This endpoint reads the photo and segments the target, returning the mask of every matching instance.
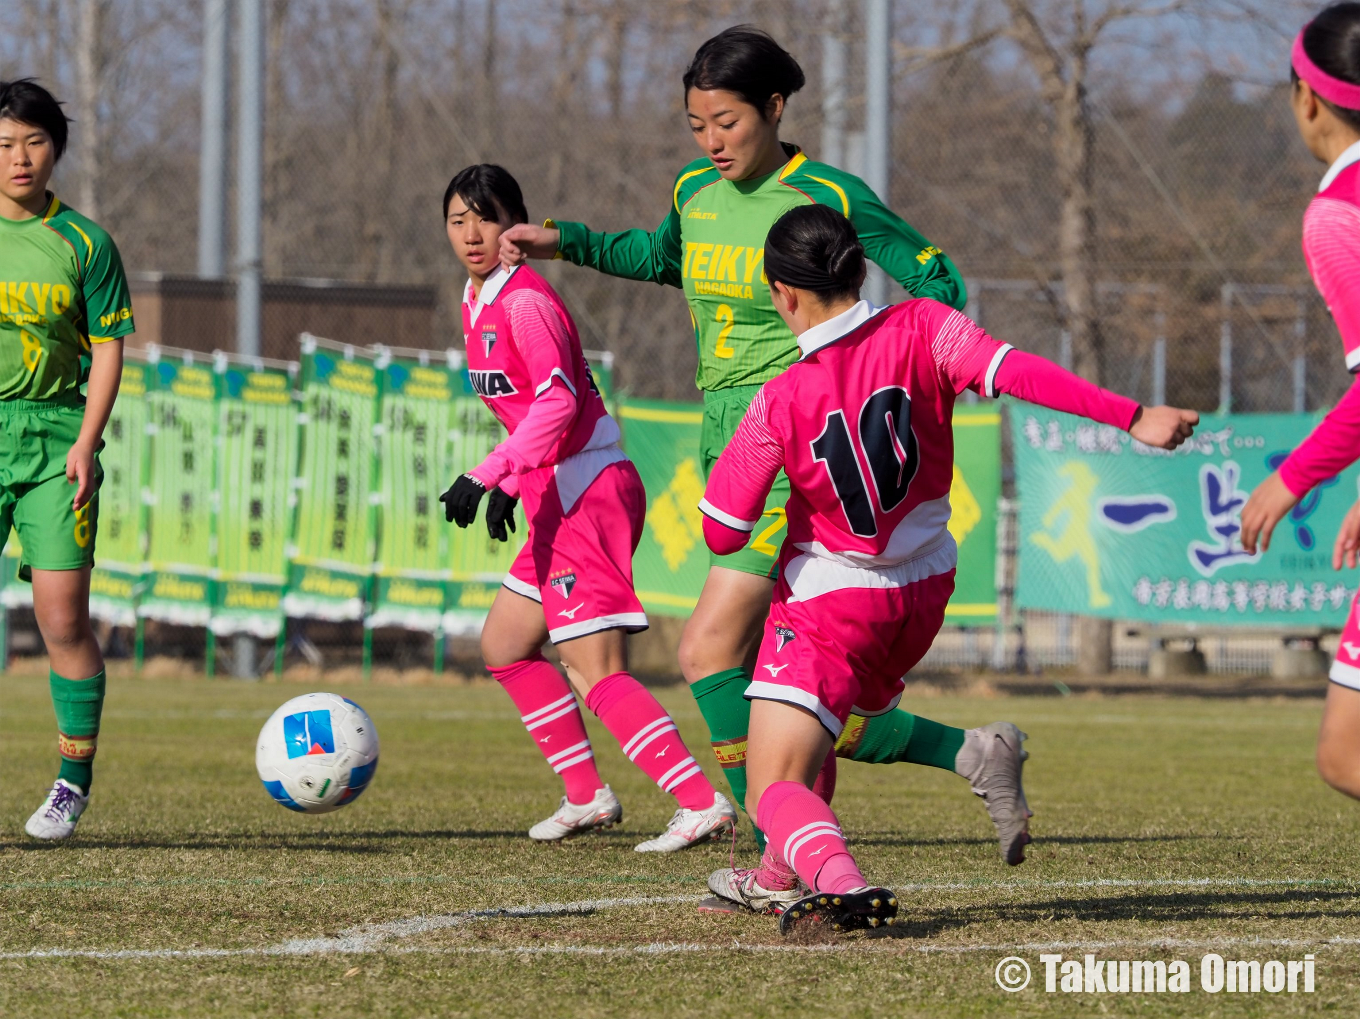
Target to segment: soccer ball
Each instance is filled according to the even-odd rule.
[[[366,712],[357,703],[336,694],[320,692],[295,697],[279,707],[263,726],[257,741],[256,760],[258,774],[271,798],[288,809],[314,814],[334,811],[358,798],[371,781],[378,765],[379,743],[375,727]]]

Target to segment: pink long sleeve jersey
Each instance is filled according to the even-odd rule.
[[[1360,371],[1360,142],[1345,151],[1329,170],[1305,214],[1303,228],[1303,253],[1310,273],[1332,315],[1343,342],[1346,368],[1353,373]],[[1360,457],[1360,387],[1355,383],[1280,468],[1280,478],[1293,494],[1301,496],[1320,482],[1336,474]]]
[[[1139,406],[1134,401],[1107,392],[1040,358],[998,342],[962,314],[934,300],[917,299],[878,311],[864,301],[799,336],[803,358],[762,387],[713,471],[701,504],[709,546],[719,555],[740,546],[761,516],[766,496],[779,469],[785,469],[793,490],[787,506],[788,533],[783,562],[802,552],[856,571],[914,564],[901,579],[909,583],[954,567],[956,551],[948,530],[953,463],[952,411],[956,396],[966,388],[992,397],[1003,392],[1128,429]],[[843,577],[831,586],[864,586],[864,582]]]
[[[474,390],[511,435],[469,473],[489,489],[499,485],[511,495],[518,493],[517,476],[542,467],[556,467],[577,453],[614,448],[621,436],[599,393],[581,347],[578,331],[562,300],[541,276],[526,265],[507,270],[502,266],[485,283],[475,299],[470,282],[465,291],[462,309],[469,376]],[[600,459],[600,464],[623,457],[621,453]]]

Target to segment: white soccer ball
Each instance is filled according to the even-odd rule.
[[[271,798],[288,809],[314,814],[334,811],[356,799],[372,780],[378,763],[379,743],[375,727],[367,713],[352,700],[332,693],[316,692],[292,698],[275,711],[263,727],[257,740],[256,761],[258,774]]]

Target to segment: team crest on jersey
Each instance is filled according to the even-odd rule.
[[[570,570],[562,570],[549,575],[549,585],[565,599],[569,599],[573,588],[577,582],[576,574]]]
[[[496,343],[497,337],[495,325],[483,325],[481,332],[481,337],[484,347],[486,357],[489,358]]]
[[[796,639],[796,634],[794,630],[784,624],[776,623],[774,628],[776,639],[776,652],[780,652],[787,644]]]
[[[480,396],[488,398],[495,398],[513,395],[518,392],[506,374],[500,371],[476,370],[469,370],[468,374],[470,383],[474,391]]]

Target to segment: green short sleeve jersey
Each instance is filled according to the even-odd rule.
[[[700,356],[696,384],[706,391],[761,384],[776,376],[798,358],[797,342],[774,308],[762,266],[765,239],[774,223],[788,210],[799,205],[824,204],[843,212],[855,226],[869,257],[916,297],[929,297],[961,309],[967,297],[961,276],[944,254],[888,208],[862,180],[791,149],[789,163],[765,177],[741,181],[726,181],[706,157],[691,163],[676,178],[668,217],[655,231],[636,229],[613,233],[592,232],[582,223],[560,222],[559,256],[613,275],[684,288]]]
[[[129,288],[117,248],[104,230],[53,197],[43,215],[19,221],[0,218],[0,399],[49,400],[77,393],[87,376],[90,344],[119,338],[134,331]]]

